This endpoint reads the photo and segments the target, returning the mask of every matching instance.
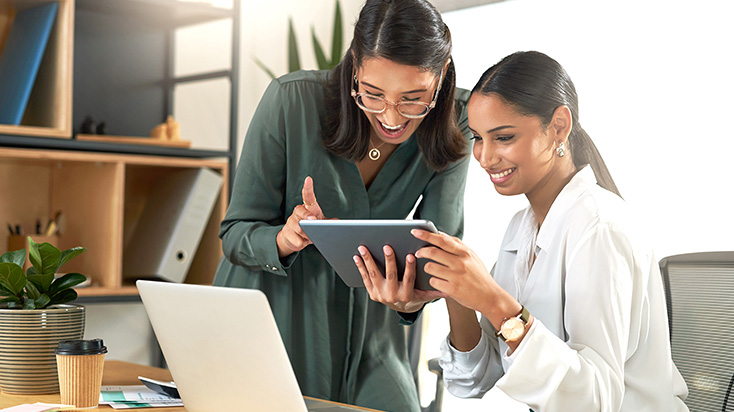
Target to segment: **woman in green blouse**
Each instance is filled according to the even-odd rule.
[[[302,219],[404,219],[416,205],[414,216],[433,221],[439,230],[460,237],[463,231],[463,198],[468,162],[468,133],[465,108],[468,93],[455,90],[455,70],[450,58],[451,35],[436,9],[424,0],[367,0],[356,23],[353,40],[341,64],[331,71],[304,71],[291,73],[273,81],[265,92],[248,129],[235,178],[231,202],[220,232],[225,256],[218,269],[214,285],[260,289],[267,295],[303,394],[392,412],[420,411],[417,393],[408,361],[403,326],[415,320],[416,314],[402,314],[370,300],[365,290],[347,287],[310,242],[297,223]],[[421,294],[405,284],[406,294]]]

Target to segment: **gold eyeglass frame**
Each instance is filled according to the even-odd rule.
[[[429,104],[421,101],[409,102],[393,102],[381,97],[377,97],[367,93],[357,93],[355,90],[355,85],[359,83],[356,76],[356,70],[353,68],[353,82],[351,90],[351,95],[359,108],[367,112],[377,114],[385,112],[390,105],[395,107],[399,114],[404,117],[412,119],[419,119],[425,117],[436,106],[437,98],[442,86],[444,71],[442,68],[440,75],[438,85],[434,93],[433,99]],[[407,115],[402,112],[399,107],[402,104],[419,104],[424,105],[427,109],[422,115]],[[382,101],[386,104],[382,110],[370,109],[361,105],[358,100],[358,97],[366,96],[372,99],[377,99]]]

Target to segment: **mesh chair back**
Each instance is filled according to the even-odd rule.
[[[672,353],[673,359],[690,389],[686,402],[691,412],[734,411],[734,396],[731,392],[734,381],[734,340],[730,334],[734,325],[734,252],[706,252],[671,256],[661,260],[660,265],[665,286],[670,327]]]

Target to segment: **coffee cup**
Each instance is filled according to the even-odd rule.
[[[68,405],[73,405],[77,408],[93,408],[98,406],[103,372],[104,358],[107,349],[104,345],[102,339],[94,339],[90,340],[71,340],[59,342],[56,352],[56,357],[61,399],[61,403]]]

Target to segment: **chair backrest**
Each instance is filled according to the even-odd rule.
[[[703,252],[666,257],[659,262],[666,291],[672,353],[673,359],[690,389],[686,402],[691,412],[705,412],[734,411],[734,395],[731,390],[734,379],[734,339],[731,334],[734,324],[734,252]]]

